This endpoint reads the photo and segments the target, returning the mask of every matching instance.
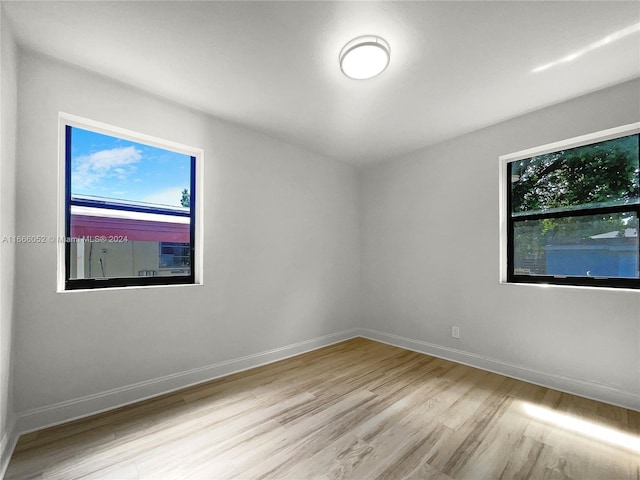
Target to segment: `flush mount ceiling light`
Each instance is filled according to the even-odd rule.
[[[378,75],[386,69],[390,60],[390,48],[388,43],[380,37],[372,35],[357,37],[346,44],[340,53],[340,63],[341,69],[345,75],[353,79],[359,80],[372,78]]]

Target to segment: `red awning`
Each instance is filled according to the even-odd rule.
[[[114,218],[71,214],[71,237],[75,238],[90,237],[125,237],[130,241],[141,241],[164,242],[186,243],[190,242],[190,224],[164,222],[122,218]]]

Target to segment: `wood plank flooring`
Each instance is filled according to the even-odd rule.
[[[154,399],[23,436],[17,444],[5,480],[32,479],[90,480],[239,479],[312,479],[317,480],[358,479],[449,480],[453,479],[640,480],[640,452],[624,441],[640,444],[640,413],[589,400],[358,337],[351,340]],[[578,425],[609,429],[622,440],[617,444],[597,439],[533,415],[542,412],[556,413]]]

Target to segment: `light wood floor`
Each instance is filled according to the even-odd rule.
[[[640,479],[640,454],[636,451],[577,433],[532,416],[525,406],[531,404],[585,424],[613,429],[625,438],[639,442],[640,413],[573,396],[421,354],[359,338],[130,406],[21,437],[12,459],[5,479],[208,479],[406,479],[547,479],[603,480]]]

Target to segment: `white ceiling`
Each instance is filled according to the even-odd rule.
[[[18,42],[26,47],[119,80],[214,115],[249,126],[297,145],[358,165],[399,156],[403,153],[598,89],[640,76],[640,35],[638,31],[585,52],[585,48],[632,25],[640,25],[640,2],[302,2],[196,2],[192,1],[162,2],[4,2],[4,6]],[[392,48],[390,68],[374,79],[362,81],[347,79],[340,71],[337,54],[352,37],[373,33],[386,39]],[[579,57],[536,73],[531,70],[581,51]]]

